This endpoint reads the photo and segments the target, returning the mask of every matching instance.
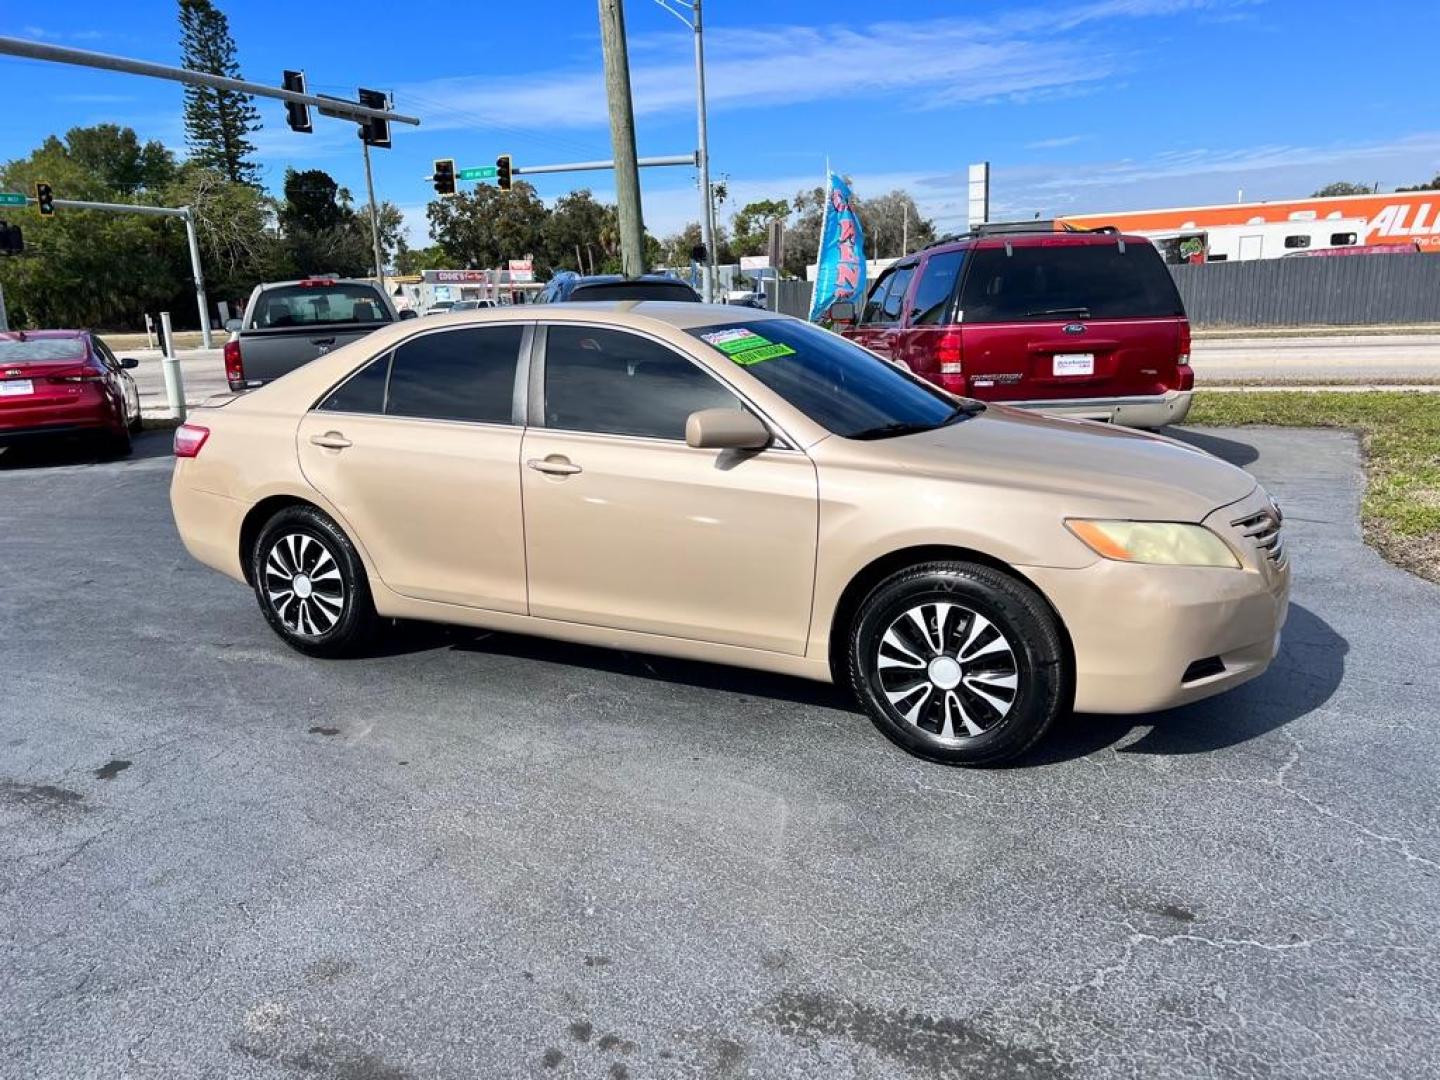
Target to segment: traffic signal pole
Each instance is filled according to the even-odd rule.
[[[182,219],[185,225],[201,331],[203,347],[207,349],[214,348],[208,310],[208,301],[204,283],[197,233],[192,209],[188,207],[171,208],[131,204],[117,204],[55,198],[51,200],[54,207],[72,209],[137,214],[178,218]],[[27,198],[27,205],[39,206],[39,199]]]

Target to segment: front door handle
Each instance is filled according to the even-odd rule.
[[[577,465],[560,455],[553,455],[543,459],[530,459],[526,461],[527,467],[546,474],[563,476],[577,474],[583,471],[581,466]]]
[[[330,431],[323,434],[312,435],[309,441],[314,445],[329,449],[339,450],[353,446],[352,442],[344,437],[340,432]]]

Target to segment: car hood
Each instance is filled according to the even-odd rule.
[[[1247,472],[1171,438],[1095,422],[1052,417],[992,404],[977,416],[926,432],[865,443],[897,470],[1016,490],[1028,490],[1054,496],[1056,509],[1064,516],[1109,515],[1121,518],[1198,521],[1214,510],[1248,496],[1257,483]]]

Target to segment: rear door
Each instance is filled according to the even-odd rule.
[[[861,312],[856,326],[845,335],[859,344],[893,360],[897,358],[896,350],[906,306],[906,302],[917,264],[915,259],[888,268],[871,291]]]
[[[971,251],[962,289],[958,318],[963,329],[964,366],[968,392],[981,399],[1038,401],[1124,397],[1159,394],[1180,386],[1179,358],[1184,311],[1179,294],[1157,250],[1148,241],[1097,235],[1081,237],[1061,235],[1052,239],[988,240]]]
[[[305,477],[339,512],[373,562],[381,580],[395,592],[414,598],[520,614],[526,611],[525,559],[520,500],[519,460],[523,429],[516,421],[517,361],[529,342],[528,328],[519,323],[442,329],[415,335],[353,374],[303,417],[297,433],[298,456]]]

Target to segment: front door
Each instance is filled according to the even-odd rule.
[[[778,446],[754,453],[691,448],[684,440],[685,418],[700,409],[744,407],[734,393],[697,361],[656,340],[618,329],[553,323],[545,332],[542,414],[531,414],[522,452],[522,483],[532,616],[798,655],[805,651],[813,592],[818,504],[815,469],[804,453]]]
[[[876,284],[859,314],[858,324],[845,335],[859,344],[891,360],[898,360],[896,347],[900,337],[906,299],[916,266],[914,261],[889,268]]]
[[[370,556],[383,583],[396,592],[414,598],[515,613],[526,611],[524,550],[518,473],[523,429],[513,422],[517,359],[527,335],[519,324],[438,330],[413,337],[358,371],[302,419],[297,435],[299,460],[306,478],[337,509],[356,540]]]

